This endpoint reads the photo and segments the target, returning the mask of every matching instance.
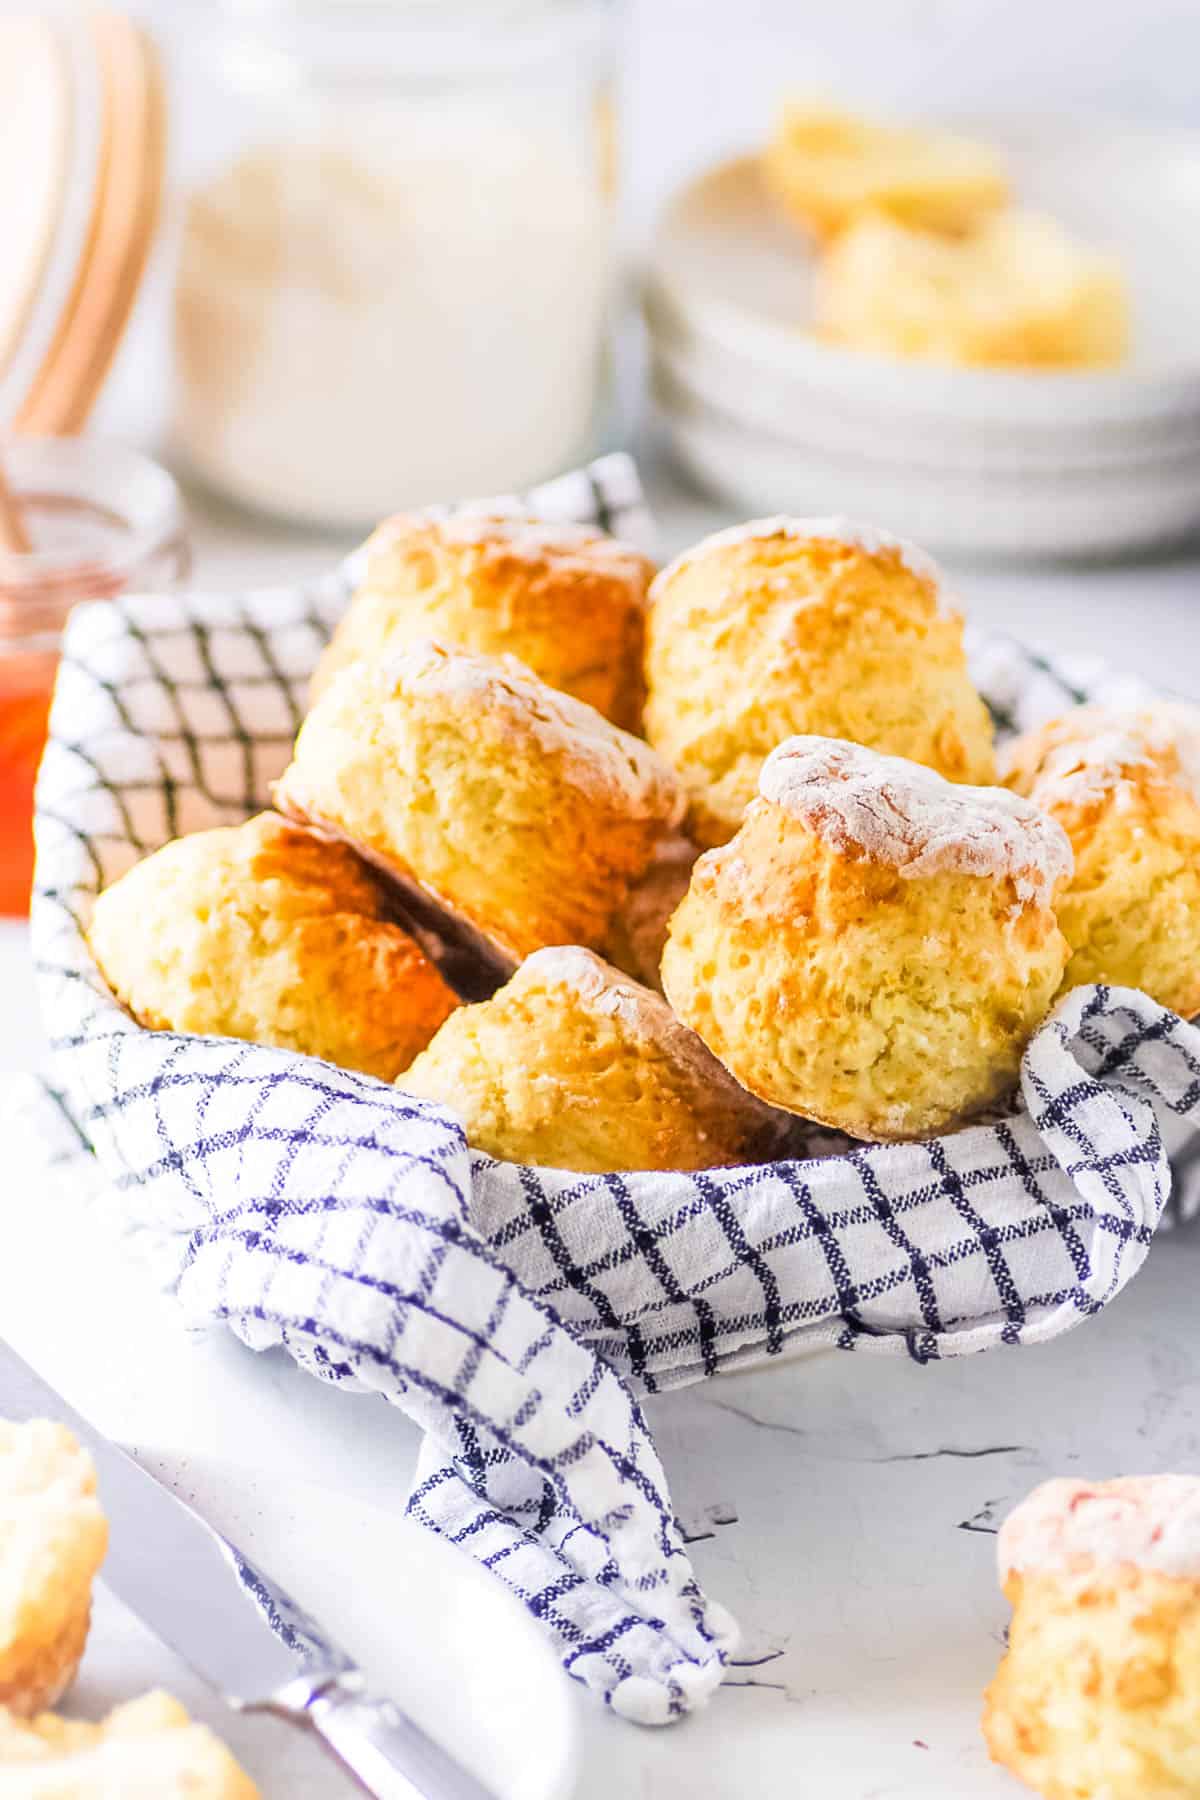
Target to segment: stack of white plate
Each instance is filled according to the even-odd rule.
[[[764,189],[752,156],[725,163],[692,182],[669,205],[660,226],[646,299],[656,395],[677,455],[703,486],[743,511],[835,511],[869,517],[949,553],[982,555],[1101,555],[1163,546],[1200,529],[1200,135],[975,120],[966,127],[1006,148],[1021,202],[1051,211],[1080,237],[1119,256],[1133,292],[1133,353],[1121,369],[1095,372],[1046,372],[947,367],[853,352],[823,344],[809,333],[814,253]]]

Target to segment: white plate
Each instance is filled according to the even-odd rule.
[[[1005,556],[1108,556],[1146,545],[1163,546],[1190,536],[1200,523],[1200,462],[1139,482],[1124,474],[1099,480],[1053,481],[1043,478],[1003,481],[995,475],[958,479],[832,455],[747,431],[676,390],[670,390],[661,415],[677,458],[702,488],[745,513],[846,513],[872,520],[947,554],[966,558]]]
[[[363,1668],[376,1690],[393,1696],[503,1800],[564,1800],[574,1785],[575,1727],[572,1697],[552,1648],[518,1600],[479,1564],[412,1522],[312,1483],[278,1482],[224,1461],[141,1446],[139,1459],[307,1605]],[[71,1710],[88,1710],[131,1696],[130,1677],[164,1684],[211,1722],[260,1783],[265,1800],[340,1800],[358,1791],[305,1732],[272,1719],[231,1713],[154,1644],[103,1612]]]
[[[655,366],[668,382],[745,427],[802,445],[898,465],[910,471],[990,473],[1047,476],[1113,472],[1147,475],[1200,456],[1200,415],[1178,418],[1162,429],[1031,430],[953,426],[935,415],[886,415],[867,410],[855,395],[817,393],[781,379],[778,371],[690,334],[675,321],[662,294],[651,291],[645,298]]]
[[[804,236],[786,219],[763,188],[755,157],[736,158],[703,174],[676,197],[663,216],[654,256],[654,283],[695,337],[774,371],[781,382],[880,414],[941,419],[948,427],[1075,435],[1101,430],[1171,430],[1200,416],[1200,317],[1192,299],[1200,282],[1200,136],[1185,134],[1042,121],[984,120],[965,124],[1005,149],[1021,200],[1052,211],[1087,240],[1114,251],[1127,271],[1133,295],[1134,349],[1131,364],[1117,371],[1057,373],[939,367],[835,349],[807,336],[813,264]]]

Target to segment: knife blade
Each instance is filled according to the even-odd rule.
[[[239,1710],[269,1710],[315,1729],[360,1784],[378,1800],[495,1800],[495,1796],[389,1700],[371,1697],[357,1665],[301,1606],[180,1499],[95,1429],[0,1339],[0,1414],[18,1422],[45,1417],[67,1424],[93,1459],[111,1537],[100,1579],[173,1650]]]

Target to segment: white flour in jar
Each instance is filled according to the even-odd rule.
[[[192,195],[187,209],[176,303],[178,367],[177,436],[190,465],[203,478],[257,508],[317,522],[363,526],[400,507],[523,487],[566,466],[584,450],[597,405],[611,263],[609,207],[582,145],[552,125],[458,110],[405,114],[373,127],[345,122],[301,141],[252,146]]]

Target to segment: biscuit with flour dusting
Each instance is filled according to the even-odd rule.
[[[547,683],[591,705],[623,729],[640,730],[643,696],[642,666],[646,596],[655,566],[635,548],[591,526],[543,521],[520,514],[468,511],[400,515],[381,524],[365,548],[366,574],[313,674],[312,698],[319,697],[339,669],[356,660],[379,661],[406,644],[430,638],[480,655],[515,655]]]
[[[787,1123],[744,1091],[660,997],[580,947],[555,947],[533,954],[491,1001],[461,1009],[399,1081],[405,1091],[443,1103],[462,1117],[472,1146],[504,1160],[590,1172],[704,1168],[768,1157],[782,1140]]]
[[[646,742],[614,726],[592,707],[549,686],[513,657],[482,657],[421,642],[377,664],[357,661],[340,671],[301,726],[291,764],[276,787],[276,804],[288,815],[338,833],[402,885],[429,901],[508,972],[533,951],[551,943],[601,946],[630,886],[645,870],[659,841],[676,829],[685,801],[674,771]]]
[[[662,961],[663,989],[677,1012],[745,1086],[768,1102],[864,1139],[903,1140],[950,1130],[1002,1100],[1016,1080],[1024,1045],[1046,1014],[1069,954],[1054,914],[1054,894],[1071,869],[1071,849],[1061,829],[1034,805],[1002,790],[951,784],[929,769],[839,740],[798,736],[777,747],[763,766],[757,798],[735,838],[698,859],[685,900],[672,917]]]
[[[1009,744],[1002,763],[1008,786],[1031,799],[1059,822],[1072,842],[1076,868],[1057,901],[1060,924],[1073,952],[1062,983],[1067,988],[1095,981],[1137,988],[1187,1018],[1200,1011],[1200,710],[1182,703],[1163,702],[1148,711],[1081,707]]]
[[[999,1577],[1013,1610],[1006,1654],[985,1696],[983,1729],[992,1757],[1049,1800],[1177,1800],[1200,1791],[1200,1521],[1200,1478],[1166,1474],[1097,1481],[1058,1479],[1041,1484],[1005,1521],[998,1538]]]

